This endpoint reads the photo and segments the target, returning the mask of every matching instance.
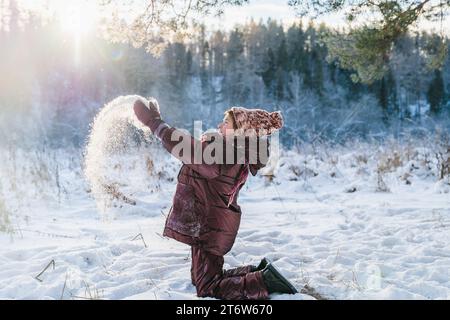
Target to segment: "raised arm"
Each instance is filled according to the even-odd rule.
[[[141,100],[137,100],[134,105],[134,111],[137,117],[142,123],[150,128],[153,134],[155,134],[161,141],[164,148],[174,156],[183,162],[187,166],[191,168],[202,176],[208,179],[212,179],[220,175],[220,164],[208,164],[202,163],[198,164],[194,163],[195,148],[200,148],[202,156],[204,148],[207,146],[207,142],[201,142],[200,140],[194,139],[191,135],[187,134],[182,131],[170,126],[165,122],[161,118],[160,112],[151,101],[148,109]],[[187,147],[189,152],[174,152],[174,148],[180,143],[185,143],[188,142],[185,147]]]

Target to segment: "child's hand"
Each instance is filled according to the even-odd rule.
[[[150,101],[149,104],[149,108],[140,100],[136,100],[134,104],[134,111],[137,117],[143,124],[148,125],[149,122],[156,119],[160,119],[161,117],[160,113],[155,105]]]

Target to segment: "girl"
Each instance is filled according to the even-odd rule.
[[[173,136],[189,141],[190,151],[196,148],[201,149],[202,155],[209,144],[205,135],[199,141],[175,128],[171,127],[162,120],[157,106],[150,101],[148,107],[138,99],[134,105],[134,111],[138,119],[144,124],[160,139],[164,148],[183,162],[178,177],[178,181],[172,205],[165,224],[163,235],[191,246],[192,263],[191,268],[191,279],[199,297],[211,297],[223,299],[267,299],[272,292],[295,294],[297,290],[274,267],[265,257],[258,266],[249,265],[223,271],[224,256],[233,246],[240,225],[241,209],[237,203],[238,193],[246,181],[249,170],[254,177],[260,168],[264,167],[267,162],[262,162],[259,156],[259,148],[252,150],[250,140],[254,136],[258,141],[284,125],[280,112],[269,112],[259,109],[249,109],[234,107],[226,112],[223,122],[218,125],[219,132],[224,141],[232,144],[232,148],[223,147],[223,159],[232,152],[232,164],[227,164],[225,160],[208,164],[203,160],[197,165],[194,160],[194,152],[174,152],[179,142]],[[256,151],[257,155],[256,163],[250,163],[251,153]],[[237,144],[237,137],[244,137],[244,146]]]

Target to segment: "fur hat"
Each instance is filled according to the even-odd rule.
[[[275,131],[283,127],[283,119],[281,111],[270,112],[260,109],[248,109],[241,107],[232,107],[230,110],[233,114],[236,126],[237,126],[236,134],[239,135],[251,136],[255,135],[259,136],[270,135]]]

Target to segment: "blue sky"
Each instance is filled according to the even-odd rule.
[[[295,14],[294,10],[288,5],[288,0],[250,0],[249,4],[238,7],[229,7],[225,9],[225,13],[222,19],[205,19],[211,26],[220,27],[227,29],[230,29],[235,23],[244,23],[252,17],[257,21],[261,18],[265,20],[270,17],[271,19],[283,20],[284,23],[289,24],[298,19]],[[342,26],[346,25],[341,14],[333,14],[332,15],[322,16],[314,21],[318,23],[323,22],[330,26]],[[420,28],[433,29],[439,31],[441,27],[439,23],[420,22]],[[447,17],[444,21],[442,26],[443,32],[450,36],[450,18]]]
[[[240,23],[244,23],[253,17],[255,21],[259,21],[259,19],[267,20],[269,18],[278,20],[288,24],[300,19],[295,14],[293,8],[288,5],[288,0],[250,0],[250,3],[239,7],[236,6],[226,7],[224,15],[221,19],[205,19],[206,22],[212,26],[220,28],[229,29],[233,27],[233,25]],[[339,15],[331,15],[329,16],[323,17],[318,21],[323,21],[328,24],[335,25],[342,23],[342,17]]]
[[[216,25],[219,27],[228,28],[237,23],[243,23],[252,17],[257,21],[261,18],[265,20],[270,17],[270,18],[280,20],[280,19],[293,21],[296,18],[293,10],[287,4],[287,0],[262,0],[258,1],[250,1],[250,3],[239,7],[232,6],[226,7],[224,15],[221,19],[206,19],[208,22],[211,21],[211,25]]]

